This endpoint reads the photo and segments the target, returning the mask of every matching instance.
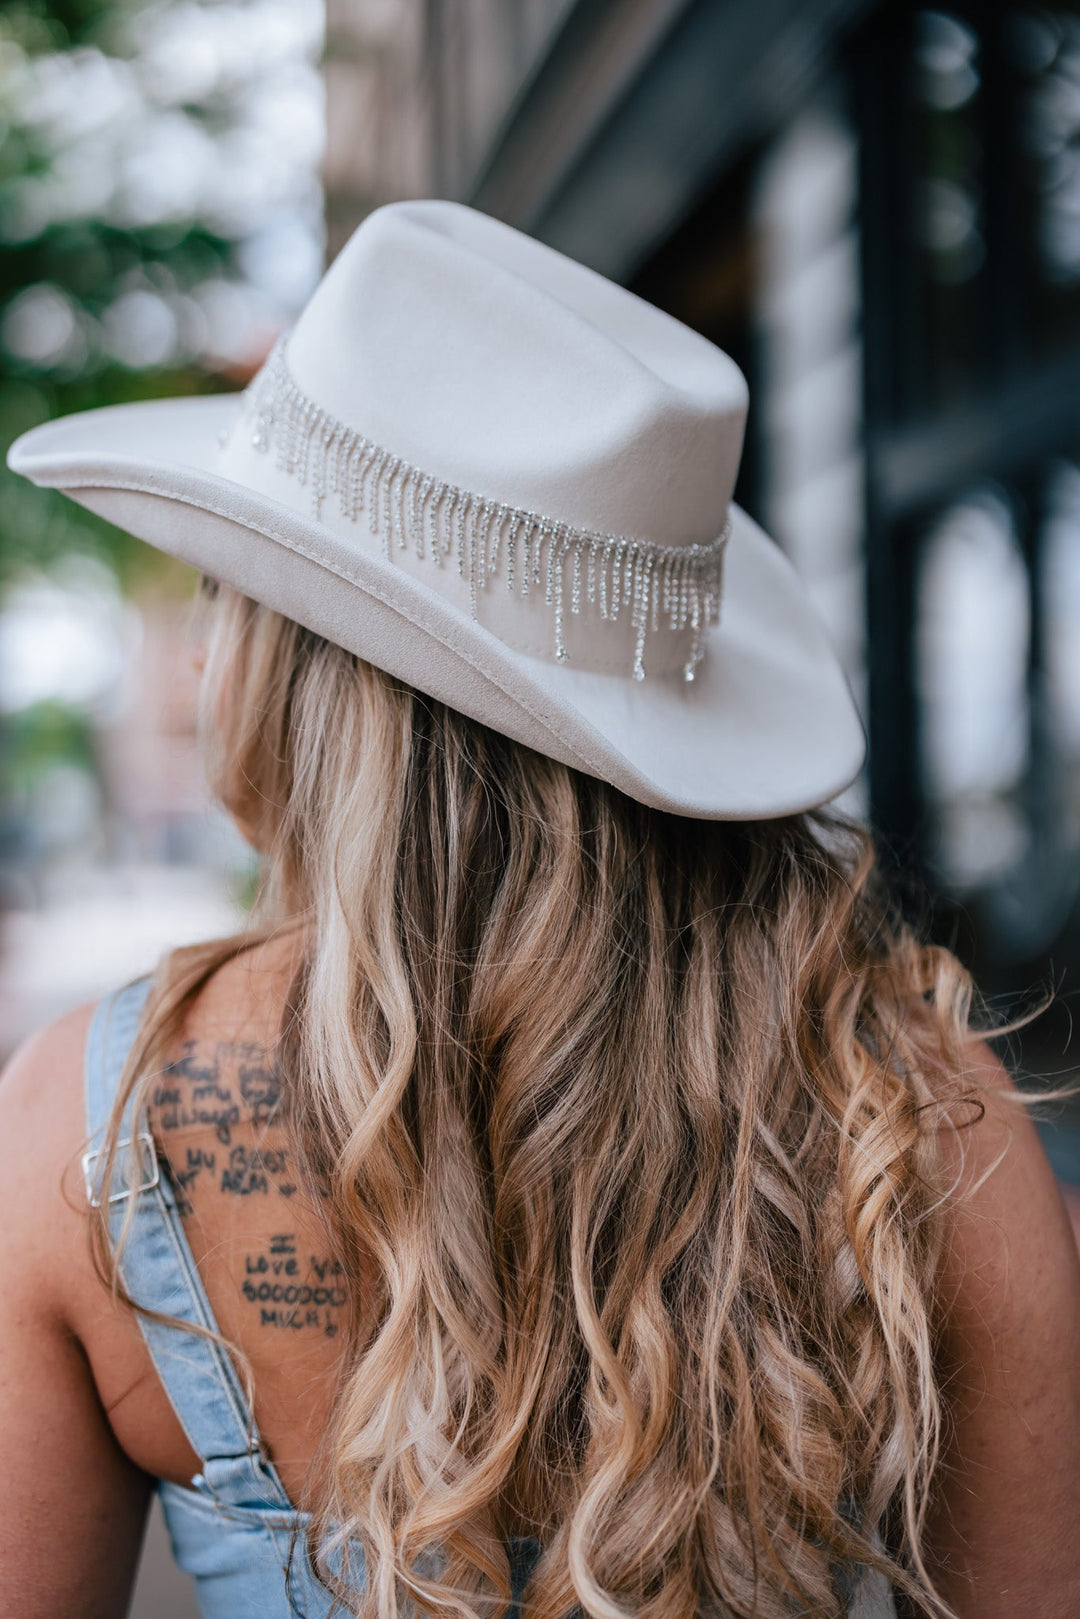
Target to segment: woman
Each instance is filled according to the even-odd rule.
[[[178,1560],[195,1575],[206,1615],[500,1613],[514,1600],[536,1615],[935,1615],[1059,1619],[1080,1611],[1074,1528],[1080,1466],[1077,1257],[1045,1159],[999,1065],[970,1029],[971,985],[955,959],[914,939],[888,907],[865,835],[818,809],[858,771],[863,745],[847,691],[791,571],[731,498],[746,404],[743,379],[725,355],[620,289],[470,210],[430,202],[383,209],[363,224],[236,412],[228,400],[168,402],[76,416],[28,435],[11,461],[209,574],[203,722],[215,789],[265,861],[265,892],[247,933],[167,958],[155,977],[61,1021],[17,1054],[0,1089],[6,1299],[0,1408],[5,1444],[1,1614],[26,1619],[123,1613],[150,1489],[158,1481]]]

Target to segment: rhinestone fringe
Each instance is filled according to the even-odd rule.
[[[343,517],[356,522],[365,511],[371,533],[381,538],[385,557],[412,544],[416,556],[440,567],[452,563],[467,581],[475,618],[478,592],[501,573],[507,590],[525,596],[540,590],[553,615],[555,660],[567,662],[564,634],[566,610],[575,615],[594,607],[605,621],[629,613],[635,636],[633,678],[643,680],[646,637],[663,622],[673,632],[689,632],[689,652],[682,674],[691,682],[703,657],[706,631],[719,622],[724,555],[731,528],[730,516],[721,534],[710,543],[667,547],[629,537],[583,530],[467,491],[436,478],[377,445],[321,409],[299,389],[288,368],[282,338],[245,393],[243,411],[254,449],[274,455],[276,466],[311,489],[316,518],[326,498],[336,496]]]

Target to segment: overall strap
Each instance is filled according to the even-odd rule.
[[[88,1197],[99,1203],[109,1198],[109,1226],[114,1244],[122,1241],[120,1271],[129,1295],[143,1308],[214,1333],[219,1331],[186,1237],[166,1163],[159,1159],[144,1113],[136,1117],[130,1100],[125,1111],[111,1184],[106,1190],[98,1172],[104,1135],[150,988],[150,980],[142,979],[106,998],[96,1008],[87,1039],[85,1085],[89,1147],[84,1163]],[[223,1504],[292,1510],[287,1496],[263,1448],[233,1363],[221,1342],[139,1313],[137,1320],[163,1386],[192,1447],[202,1460],[205,1485]]]

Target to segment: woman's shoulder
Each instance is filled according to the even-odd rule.
[[[930,1528],[930,1558],[945,1593],[961,1613],[977,1612],[986,1619],[1034,1611],[1060,1619],[1073,1612],[1080,1571],[1071,1528],[1080,1502],[1080,1264],[1068,1216],[1026,1103],[1007,1071],[987,1045],[974,1044],[963,1079],[977,1105],[973,1119],[945,1129],[943,1148],[953,1184],[939,1297],[938,1374],[949,1408],[945,1451]]]
[[[346,1304],[341,1272],[318,1210],[306,1193],[289,1134],[283,1124],[274,1046],[296,959],[296,947],[279,941],[244,953],[220,967],[192,1001],[146,1082],[147,1118],[213,1317],[254,1374],[257,1421],[288,1488],[299,1494],[329,1410]],[[93,1007],[83,1007],[37,1034],[13,1057],[0,1088],[0,1228],[8,1234],[8,1250],[0,1262],[0,1278],[34,1327],[80,1344],[100,1400],[122,1449],[145,1471],[160,1477],[191,1477],[187,1447],[166,1410],[133,1316],[113,1303],[92,1262],[80,1158],[86,1138],[83,1073]],[[151,1282],[134,1257],[123,1278],[138,1296]]]
[[[976,1360],[989,1353],[999,1371],[1013,1351],[1033,1368],[1039,1355],[1054,1355],[1063,1341],[1080,1342],[1080,1258],[1064,1202],[1032,1118],[1031,1097],[1024,1098],[1008,1070],[987,1044],[978,1042],[969,1047],[969,1063],[963,1077],[965,1091],[974,1106],[973,1114],[944,1128],[942,1147],[951,1190],[948,1202],[947,1238],[941,1276],[940,1315],[946,1335],[977,1349]]]
[[[7,1234],[10,1264],[33,1277],[32,1294],[37,1312],[65,1306],[65,1289],[57,1290],[56,1253],[68,1247],[77,1228],[81,1232],[81,1171],[79,1161],[86,1135],[84,1076],[86,1042],[95,1006],[88,1004],[69,1012],[24,1041],[7,1062],[0,1077],[0,1226]]]
[[[1011,1271],[1022,1256],[1026,1276],[1011,1276],[1013,1286],[1023,1279],[1030,1287],[1048,1259],[1066,1274],[1080,1276],[1080,1263],[1065,1206],[1032,1117],[1032,1097],[1023,1095],[1008,1069],[987,1043],[975,1040],[967,1049],[967,1062],[959,1080],[967,1106],[942,1129],[942,1150],[951,1187],[949,1233],[943,1301],[987,1285],[986,1263],[1012,1255]]]
[[[0,1480],[0,1578],[10,1611],[31,1616],[75,1611],[72,1602],[92,1591],[97,1612],[124,1612],[140,1543],[148,1491],[147,1480],[115,1443],[83,1346],[82,1327],[102,1294],[90,1260],[79,1160],[84,1138],[83,1075],[85,1044],[94,1008],[87,1006],[65,1015],[24,1043],[7,1064],[0,1081],[0,1253],[0,1423],[6,1462]]]
[[[60,1099],[60,1095],[77,1088],[80,1094],[84,1069],[86,1042],[96,1003],[86,1003],[64,1014],[27,1037],[9,1057],[0,1074],[0,1103],[8,1120],[14,1124],[21,1117],[32,1118],[38,1109],[48,1111]]]
[[[192,1038],[254,1043],[270,1051],[275,1045],[289,988],[302,959],[306,937],[302,929],[294,927],[263,936],[254,936],[220,961],[191,998],[185,1010],[184,1034]]]
[[[0,1228],[18,1235],[19,1262],[36,1269],[34,1294],[38,1308],[67,1308],[71,1301],[72,1273],[85,1248],[85,1203],[81,1159],[87,1144],[86,1085],[87,1040],[99,1002],[80,1005],[28,1037],[9,1058],[0,1074]],[[228,1069],[231,1083],[246,1087],[249,1094],[236,1099],[248,1117],[264,1115],[267,1089],[273,1086],[272,1053],[284,1001],[298,959],[296,934],[265,941],[240,952],[217,970],[194,999],[186,1015],[174,1059],[175,1087],[189,1093],[198,1087],[189,1058],[218,1053]],[[66,1255],[70,1263],[57,1264],[57,1255]]]

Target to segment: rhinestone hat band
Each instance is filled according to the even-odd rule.
[[[674,632],[689,631],[691,641],[683,677],[690,682],[703,655],[706,630],[719,622],[724,555],[731,528],[730,515],[719,537],[706,544],[663,546],[625,536],[584,530],[471,493],[428,474],[332,417],[302,392],[289,371],[282,338],[245,393],[244,414],[255,450],[273,454],[277,468],[311,488],[316,518],[327,496],[338,496],[342,516],[354,522],[366,508],[371,533],[382,538],[384,554],[390,560],[393,545],[405,551],[411,536],[416,556],[440,566],[454,553],[458,573],[467,580],[475,619],[478,592],[501,573],[507,590],[525,596],[541,589],[553,615],[555,660],[565,663],[564,613],[580,614],[586,604],[610,621],[628,609],[635,634],[633,677],[643,680],[646,637],[662,623]]]

